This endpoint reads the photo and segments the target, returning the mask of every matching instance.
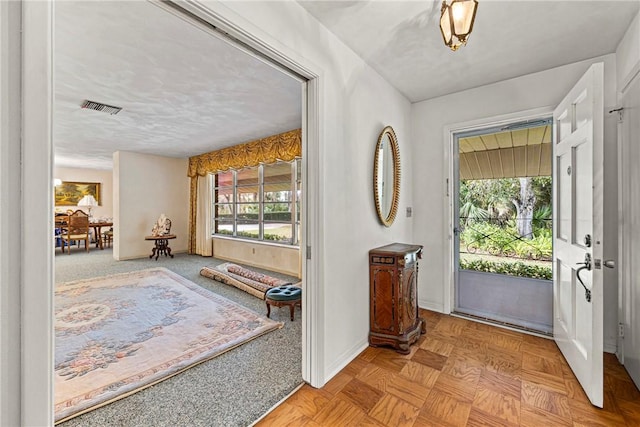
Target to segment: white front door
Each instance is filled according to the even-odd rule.
[[[603,124],[604,120],[603,89],[603,63],[593,64],[554,111],[554,238],[554,337],[560,349],[593,405],[603,407],[603,276],[602,272],[603,238]]]

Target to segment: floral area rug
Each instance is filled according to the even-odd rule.
[[[155,268],[145,270],[62,284],[55,288],[55,419],[57,423],[138,391],[277,328],[282,325],[211,292],[164,268]]]

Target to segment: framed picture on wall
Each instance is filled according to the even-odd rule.
[[[54,187],[55,206],[76,206],[79,201],[86,195],[91,195],[95,198],[99,205],[101,205],[100,190],[100,183],[76,182],[62,181],[62,183]]]

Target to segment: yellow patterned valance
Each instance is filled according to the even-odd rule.
[[[209,173],[214,173],[231,169],[240,169],[246,167],[256,166],[262,163],[273,163],[277,161],[290,161],[302,155],[301,130],[297,129],[291,131],[211,152],[189,158],[188,177],[203,176]]]

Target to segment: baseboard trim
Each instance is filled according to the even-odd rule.
[[[444,313],[444,305],[441,303],[437,303],[425,300],[419,300],[418,304],[419,308],[421,308],[427,310],[434,311],[440,313]]]
[[[345,367],[352,361],[363,351],[369,346],[368,339],[363,342],[362,341],[358,343],[343,353],[332,366],[329,366],[327,370],[328,374],[324,377],[323,385],[325,384],[336,375]]]
[[[133,260],[135,259],[150,258],[149,253],[144,254],[128,256],[126,257],[121,257],[116,260],[120,261]],[[182,254],[187,253],[186,249],[182,250],[172,250],[172,254],[176,255],[177,254]],[[168,257],[164,255],[160,255],[158,259],[164,258]],[[96,248],[95,250],[100,250]]]
[[[605,339],[605,342],[603,344],[603,350],[604,352],[609,353],[616,354],[617,350],[617,343],[615,342],[607,342]]]

